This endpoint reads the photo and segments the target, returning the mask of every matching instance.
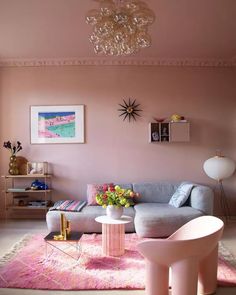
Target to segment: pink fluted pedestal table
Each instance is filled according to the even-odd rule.
[[[102,250],[104,255],[111,256],[121,256],[124,254],[125,250],[125,224],[132,222],[132,218],[128,216],[124,216],[124,215],[119,219],[112,219],[105,215],[104,216],[100,216],[96,218],[95,219],[96,222],[102,223]]]

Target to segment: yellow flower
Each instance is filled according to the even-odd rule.
[[[122,198],[120,201],[121,206],[122,205],[125,205],[127,201],[125,198]]]

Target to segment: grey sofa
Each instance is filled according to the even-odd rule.
[[[176,190],[180,183],[160,182],[154,183],[137,183],[121,185],[123,187],[130,188],[139,193],[141,197],[136,200],[134,207],[126,208],[124,210],[124,214],[133,217],[133,222],[126,225],[126,232],[135,232],[141,237],[167,237],[177,230],[177,229],[190,220],[203,215],[213,215],[213,191],[209,187],[197,184],[192,189],[190,197],[182,207],[176,208],[169,204],[168,204],[171,197]],[[101,233],[101,224],[96,222],[95,218],[101,215],[105,215],[106,211],[100,206],[86,206],[79,212],[65,212],[66,218],[71,220],[71,224],[72,230],[81,231],[87,233]],[[47,224],[49,231],[58,231],[60,227],[60,215],[61,211],[48,211],[46,218]]]

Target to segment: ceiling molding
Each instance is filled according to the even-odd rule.
[[[140,59],[131,58],[127,59],[97,58],[62,58],[58,59],[0,59],[0,67],[33,67],[56,66],[163,66],[186,67],[236,67],[236,60],[234,59],[229,60],[221,59],[193,59],[189,58],[183,59],[156,59],[152,58]]]

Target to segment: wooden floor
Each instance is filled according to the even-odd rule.
[[[25,234],[32,233],[39,233],[46,234],[47,230],[45,221],[37,220],[11,220],[5,221],[1,220],[0,223],[0,256],[7,252],[11,247],[14,244],[22,238]],[[10,295],[14,294],[19,295],[65,295],[63,294],[70,295],[102,295],[100,294],[109,295],[145,295],[145,291],[80,291],[50,291],[14,289],[0,289],[0,295]],[[226,226],[224,231],[223,238],[224,243],[231,252],[236,256],[236,219],[234,219]],[[218,288],[216,295],[236,295],[236,288]]]

